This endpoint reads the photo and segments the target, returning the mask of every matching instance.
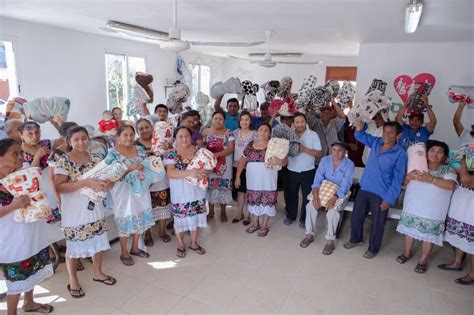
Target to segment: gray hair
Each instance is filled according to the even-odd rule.
[[[18,129],[22,123],[23,125],[23,121],[19,119],[8,119],[5,124],[4,130],[8,136],[9,135],[11,134],[16,122],[18,125]]]

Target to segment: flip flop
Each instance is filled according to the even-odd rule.
[[[256,226],[254,227],[250,226],[250,227],[246,229],[246,232],[250,234],[251,234],[260,229],[260,226]]]
[[[76,298],[81,298],[85,296],[85,294],[82,289],[83,288],[77,289],[71,289],[70,285],[68,283],[67,288],[68,290],[71,296],[71,297]]]
[[[405,264],[410,258],[411,260],[411,256],[405,256],[404,254],[400,254],[402,255],[399,255],[396,259],[397,262],[401,264]]]
[[[243,217],[241,218],[235,218],[232,220],[232,224],[235,224],[239,222],[244,219]]]
[[[118,281],[114,278],[110,276],[108,276],[104,279],[97,279],[93,278],[93,281],[99,282],[109,286],[115,285],[117,282]]]
[[[134,252],[130,251],[130,255],[139,257],[144,258],[149,258],[150,256],[150,254],[140,249],[139,248],[137,252]]]
[[[250,220],[244,219],[243,221],[243,225],[246,226],[250,224],[251,223]]]
[[[260,229],[257,234],[258,237],[263,237],[267,236],[267,235],[269,231],[269,229],[267,228],[263,228],[265,229]]]
[[[455,280],[455,283],[462,285],[474,285],[474,279],[470,280],[463,280],[463,278],[459,278]]]
[[[200,255],[204,255],[206,252],[202,247],[198,245],[198,247],[196,248],[192,248],[194,247],[189,246],[190,249],[194,251],[198,254]]]
[[[134,261],[132,257],[130,256],[120,256],[120,259],[122,263],[126,266],[132,266],[134,265]]]
[[[150,247],[152,247],[154,244],[154,242],[152,238],[146,238],[144,241],[145,246]]]
[[[28,310],[23,309],[23,312],[27,313],[30,312],[36,312],[46,314],[53,312],[54,308],[52,305],[46,304],[40,304],[39,308]]]
[[[165,234],[162,236],[160,236],[160,237],[164,243],[167,243],[171,241],[171,237],[169,235]]]
[[[185,249],[177,248],[177,255],[179,258],[183,258],[186,257],[186,251]]]
[[[426,272],[428,267],[428,266],[429,265],[425,264],[418,263],[414,269],[415,272],[419,274],[422,274]]]
[[[441,264],[437,266],[439,269],[449,271],[462,271],[462,267],[448,267],[449,264]]]

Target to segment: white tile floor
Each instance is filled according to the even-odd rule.
[[[321,254],[325,242],[322,234],[325,224],[322,215],[318,223],[320,229],[315,242],[304,250],[298,246],[305,233],[295,222],[290,226],[283,225],[284,214],[281,208],[276,217],[271,220],[271,229],[266,239],[247,234],[242,224],[220,223],[219,216],[202,232],[201,244],[207,251],[206,255],[200,256],[189,250],[185,259],[178,259],[175,254],[176,246],[175,237],[168,245],[155,240],[155,246],[149,249],[150,259],[136,259],[136,266],[126,267],[119,262],[119,246],[115,243],[104,259],[104,270],[118,279],[117,285],[110,287],[92,281],[91,264],[85,260],[86,270],[79,274],[86,297],[72,300],[66,289],[67,277],[64,263],[59,266],[57,274],[37,288],[34,293],[38,301],[55,305],[55,314],[112,314],[177,313],[282,313],[375,314],[474,314],[474,287],[463,287],[454,283],[454,279],[467,273],[467,263],[462,273],[440,271],[436,267],[439,263],[446,262],[451,258],[452,251],[449,247],[435,249],[428,272],[422,276],[413,272],[416,262],[416,257],[402,266],[394,260],[402,251],[402,237],[395,232],[396,221],[388,221],[381,253],[371,261],[362,257],[366,245],[348,251],[342,247],[350,232],[350,222],[346,222],[334,253],[330,257]],[[6,305],[1,301],[0,312],[5,312]],[[229,218],[233,218],[235,209],[229,209]]]

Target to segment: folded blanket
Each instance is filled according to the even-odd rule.
[[[116,162],[117,163],[109,164],[104,160],[96,165],[90,170],[82,175],[80,178],[82,180],[91,178],[97,180],[110,181],[114,182],[118,180],[126,173],[128,168],[125,164]],[[103,201],[107,196],[108,192],[104,191],[97,192],[87,187],[84,187],[79,190],[80,193],[91,201],[97,204]]]
[[[152,138],[152,150],[156,155],[160,155],[166,151],[173,142],[173,135],[174,127],[172,123],[167,121],[160,121],[154,124],[154,130]]]
[[[139,196],[143,196],[144,194],[149,192],[149,188],[151,185],[160,181],[166,176],[166,172],[163,165],[161,158],[154,156],[150,156],[140,163],[144,166],[143,171],[137,171],[135,170],[128,173],[125,177],[125,182],[129,185],[131,192]]]
[[[353,101],[355,94],[355,88],[353,84],[349,81],[344,81],[342,86],[339,91],[338,95],[339,103],[342,109],[347,108],[349,103],[349,101]]]
[[[388,110],[391,105],[391,99],[382,94],[381,90],[374,90],[362,98],[360,103],[355,105],[349,112],[347,116],[351,124],[357,124],[360,122],[370,122],[375,115],[380,112],[384,110]]]
[[[51,118],[60,126],[67,118],[70,106],[70,100],[64,97],[49,97],[47,98],[38,98],[31,101],[27,102],[23,105],[25,113],[27,118],[42,123],[48,122]]]
[[[217,160],[214,156],[211,151],[201,148],[196,152],[195,156],[187,166],[187,170],[197,169],[200,170],[204,170],[209,171],[214,169],[217,165]],[[186,177],[185,180],[186,182],[198,187],[203,190],[207,189],[208,185],[208,178],[200,179],[192,177]]]
[[[428,172],[428,168],[426,152],[426,148],[424,144],[425,143],[417,143],[408,147],[407,151],[408,159],[407,173],[412,172],[410,171],[415,170],[423,172]]]
[[[265,101],[269,103],[271,103],[273,100],[280,86],[280,82],[276,80],[271,80],[261,85],[261,87],[263,90],[265,97]]]
[[[246,81],[242,81],[241,86],[242,84],[242,90],[244,95],[242,108],[243,108],[251,112],[256,111],[258,108],[257,96],[256,96],[259,89],[259,85],[255,84],[248,80],[244,80]]]
[[[5,113],[5,120],[13,119],[17,119],[24,120],[25,115],[23,105],[27,102],[25,98],[19,97],[14,97],[7,102]]]
[[[331,93],[327,88],[320,86],[315,88],[311,94],[311,99],[312,109],[319,109],[325,106],[328,101],[330,101],[331,97]]]
[[[216,140],[209,141],[207,144],[207,148],[210,152],[215,153],[220,152],[224,150],[224,143],[223,139],[214,139]],[[217,157],[217,162],[215,167],[214,169],[214,173],[218,175],[223,175],[228,167],[226,163],[226,157],[219,157],[218,159]]]
[[[173,86],[168,97],[167,104],[166,104],[170,111],[174,114],[180,113],[182,110],[182,104],[185,103],[191,94],[189,87],[185,84],[178,83]]]
[[[310,75],[304,79],[301,87],[298,93],[298,95],[296,101],[298,108],[306,108],[307,106],[312,107],[313,92],[316,87],[317,81],[317,80],[316,76],[312,75]]]
[[[372,83],[370,85],[366,94],[368,94],[374,91],[374,90],[378,90],[380,91],[382,95],[384,95],[386,90],[387,82],[377,79],[373,79]]]
[[[329,200],[330,199],[334,196],[339,188],[339,186],[327,180],[323,180],[320,187],[319,194],[320,202],[322,207],[326,207]]]
[[[268,160],[272,157],[276,157],[280,159],[283,159],[288,155],[290,144],[289,140],[281,138],[271,138],[269,142],[268,143],[265,155],[265,161],[264,165],[268,168],[274,170],[281,170],[282,166],[280,165],[273,166],[269,164]]]
[[[474,86],[462,86],[454,85],[449,87],[448,92],[449,102],[454,103],[465,102],[470,108],[474,108]]]
[[[280,81],[280,87],[277,93],[277,97],[278,95],[281,99],[285,99],[291,96],[291,92],[292,86],[293,81],[291,77],[287,76],[284,76]]]
[[[421,97],[430,94],[432,88],[431,84],[422,82],[418,83],[415,83],[414,90],[414,92],[410,97],[408,101],[408,107],[412,109],[415,112],[422,112],[424,107],[421,104]]]
[[[328,90],[333,97],[335,97],[337,96],[340,89],[340,86],[338,81],[334,80],[329,80],[325,85],[324,87]]]
[[[0,182],[7,191],[15,198],[26,195],[30,198],[30,203],[28,207],[20,209],[14,210],[13,218],[16,222],[23,223],[29,223],[41,220],[50,220],[53,214],[49,202],[45,193],[41,189],[41,181],[42,173],[40,168],[36,167],[31,167],[19,170],[1,179]]]

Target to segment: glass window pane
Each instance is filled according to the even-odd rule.
[[[133,97],[133,91],[136,85],[135,77],[135,73],[138,72],[144,72],[145,74],[146,70],[145,59],[141,57],[135,57],[129,56],[127,57],[128,63],[127,75],[128,87],[128,99],[127,104],[130,102]]]
[[[191,95],[188,101],[190,105],[194,108],[197,108],[197,104],[195,102],[195,97],[196,95],[199,91],[199,65],[193,64],[189,64],[189,69],[191,74],[190,79],[189,86],[191,90]]]
[[[115,107],[125,108],[124,99],[124,77],[125,55],[106,54],[106,69],[107,91],[108,108],[111,109]]]
[[[17,76],[16,77],[15,58],[13,48],[13,42],[9,41],[0,41],[0,100],[7,101],[11,97],[17,96],[19,94]]]
[[[208,66],[201,66],[201,74],[200,81],[201,91],[207,95],[210,95],[210,84],[211,78],[210,67]]]

